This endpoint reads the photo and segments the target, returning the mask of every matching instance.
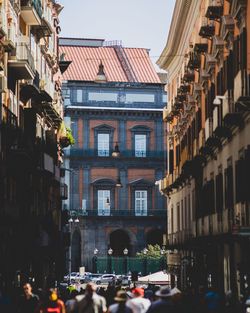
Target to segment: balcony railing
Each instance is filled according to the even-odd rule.
[[[100,210],[99,213],[97,209],[95,210],[85,210],[78,212],[77,211],[77,215],[94,217],[99,216],[106,217],[104,216],[112,217],[110,216],[117,217],[165,217],[167,213],[166,210],[160,210],[156,209],[146,210],[140,214],[138,214],[138,212],[132,209],[130,210],[125,210],[113,209],[109,210],[109,214],[100,214]]]
[[[16,52],[17,59],[21,61],[26,61],[29,65],[34,73],[35,73],[35,64],[34,59],[29,46],[25,43],[18,43],[16,49],[17,49]]]
[[[8,32],[7,19],[7,13],[5,9],[3,8],[5,7],[1,7],[0,10],[0,32],[2,36],[6,36]]]
[[[40,81],[40,90],[46,93],[50,99],[47,100],[53,100],[54,98],[55,91],[55,87],[54,82],[50,79],[48,75],[43,75],[41,80]]]
[[[75,157],[96,157],[94,158],[101,157],[112,157],[112,151],[107,151],[101,155],[99,153],[100,151],[93,149],[72,148],[71,148],[70,151],[70,156]],[[163,159],[164,157],[164,152],[162,151],[146,151],[146,153],[144,152],[146,155],[143,154],[143,157],[148,158],[159,158]],[[137,156],[134,150],[127,150],[125,151],[121,151],[121,155],[120,158],[138,158],[139,156],[138,154]]]
[[[41,24],[42,12],[41,0],[21,0],[21,15],[26,23],[29,25],[37,25]]]
[[[53,31],[53,17],[51,8],[45,5],[42,16],[43,22],[43,27],[47,28],[46,29],[47,34],[50,35]]]
[[[2,106],[3,112],[3,122],[6,126],[16,129],[18,125],[18,123],[17,116],[12,112],[4,105]]]
[[[60,186],[60,195],[61,199],[65,200],[68,199],[68,188],[67,184],[63,183],[61,183]]]

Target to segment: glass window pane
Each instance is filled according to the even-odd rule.
[[[82,102],[82,91],[83,90],[79,89],[77,91],[77,102]]]
[[[97,194],[98,200],[98,215],[110,215],[110,190],[98,190]],[[108,199],[109,203],[108,205],[107,201]]]
[[[109,134],[99,133],[98,136],[98,156],[109,156],[109,145],[110,147],[109,140]]]
[[[139,190],[135,191],[135,215],[139,216],[143,216],[147,215],[147,191],[145,190]]]
[[[110,102],[117,102],[118,94],[119,93],[109,93],[99,92],[101,93],[95,92],[89,92],[88,96],[88,100],[90,101],[97,102],[109,101]]]
[[[136,134],[135,137],[135,156],[138,157],[145,157],[146,155],[146,135],[144,134]]]
[[[126,93],[126,99],[125,103],[143,102],[146,102],[153,103],[155,100],[154,94],[148,94],[132,93]]]

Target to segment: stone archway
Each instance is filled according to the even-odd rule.
[[[124,256],[123,251],[126,247],[128,250],[128,255],[130,255],[131,251],[131,240],[128,234],[125,230],[121,229],[118,229],[110,233],[110,246],[113,250],[113,256]]]
[[[79,271],[79,267],[81,266],[81,236],[79,231],[77,230],[76,229],[73,233],[71,241],[71,271]]]
[[[146,235],[147,246],[148,245],[154,245],[158,244],[158,245],[162,246],[163,242],[163,230],[159,229],[151,229]]]

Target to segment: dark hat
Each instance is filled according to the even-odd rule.
[[[172,296],[171,293],[170,289],[168,287],[164,286],[165,287],[161,287],[160,290],[159,290],[154,294],[157,296],[163,298],[170,297]]]
[[[127,295],[125,291],[123,290],[119,290],[117,293],[115,298],[113,299],[118,302],[123,302],[127,301]]]

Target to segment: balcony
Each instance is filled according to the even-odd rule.
[[[187,66],[188,69],[192,70],[199,69],[201,64],[201,60],[200,55],[196,52],[190,52],[189,56],[189,60]]]
[[[56,127],[60,126],[60,125],[62,121],[62,105],[60,101],[59,100],[55,100],[51,102],[49,101],[44,101],[43,104],[43,109],[46,113],[46,115],[50,120]]]
[[[0,14],[0,38],[1,38],[7,35],[8,31],[7,20],[7,13],[4,8],[5,7],[1,7]]]
[[[230,101],[232,100],[227,98],[223,101],[222,108],[222,117],[224,121],[224,125],[230,128],[238,127],[243,126],[243,117],[241,112],[236,112],[235,107],[235,105],[233,101]]]
[[[207,120],[206,118],[205,125],[205,141],[209,140],[207,139],[210,138],[212,136],[213,130],[213,122],[212,118],[208,118]]]
[[[67,184],[63,183],[61,183],[60,186],[60,196],[62,200],[67,200],[68,198],[68,188]]]
[[[4,39],[4,40],[1,41],[2,46],[3,45],[5,52],[10,52],[14,50],[16,46],[16,36],[14,27],[11,27],[7,29],[7,34]]]
[[[83,150],[82,148],[71,148],[70,151],[70,156],[74,157],[91,158],[98,159],[98,158],[103,160],[105,159],[112,158],[111,153],[111,151],[102,151],[107,154],[106,155],[100,156],[98,156],[98,151],[94,149],[87,149]],[[156,158],[163,159],[164,155],[164,151],[150,151],[142,152],[144,153],[139,156],[139,155],[136,156],[134,150],[128,150],[124,151],[121,151],[121,154],[120,159],[129,158],[133,158],[138,159],[139,163],[140,162],[144,159],[149,158]]]
[[[203,38],[208,38],[208,39],[212,37],[213,35],[214,37],[215,31],[215,26],[213,21],[208,21],[208,19],[203,19],[202,25],[199,32],[199,36]]]
[[[209,2],[205,16],[210,19],[212,20],[216,20],[220,19],[223,14],[223,4],[221,0],[209,0]]]
[[[206,54],[206,69],[208,74],[212,74],[210,73],[213,72],[215,68],[216,62],[217,64],[217,59],[211,54]]]
[[[41,95],[43,96],[44,100],[45,101],[50,102],[54,99],[55,91],[55,85],[51,78],[50,80],[50,78],[49,75],[44,74],[40,80],[39,86],[40,88]]]
[[[194,52],[195,50],[196,54],[207,53],[208,49],[208,44],[206,43],[196,43],[194,47]]]
[[[41,1],[39,0],[21,0],[21,10],[20,14],[22,18],[27,25],[34,26],[41,25],[42,12]]]
[[[195,79],[195,74],[193,70],[190,70],[186,69],[184,73],[183,80],[185,82],[189,83],[194,81]]]
[[[3,105],[2,108],[3,112],[2,113],[2,121],[4,126],[13,129],[17,129],[18,125],[18,122],[17,117],[7,106]]]
[[[235,108],[236,112],[242,112],[240,113],[249,112],[250,110],[250,97],[248,96],[242,96],[240,97],[239,97],[235,104]]]
[[[17,44],[16,51],[16,56],[14,57],[9,58],[8,63],[10,71],[17,79],[33,79],[35,75],[35,66],[34,59],[30,50],[30,48],[26,43],[22,42]]]
[[[170,114],[171,110],[169,103],[168,105],[163,108],[163,121],[166,121],[167,116]]]
[[[182,94],[186,93],[190,93],[190,88],[191,90],[190,85],[191,84],[182,84],[178,89],[178,93],[182,93]]]
[[[201,97],[202,91],[202,87],[200,83],[194,83],[193,91],[193,95],[196,100],[198,98]]]
[[[42,27],[45,34],[47,34],[47,36],[50,36],[53,32],[53,17],[51,8],[48,6],[47,5],[44,9],[42,17]]]
[[[20,13],[20,0],[10,0],[10,2],[13,8],[17,15]]]
[[[87,218],[95,217],[104,218],[108,218],[112,217],[117,218],[115,217],[122,218],[136,218],[134,219],[141,218],[150,218],[154,217],[157,218],[161,218],[166,216],[167,212],[166,210],[162,210],[156,209],[145,210],[139,214],[133,209],[124,210],[114,209],[106,210],[103,215],[98,210],[92,209],[94,210],[85,210],[78,212],[79,215],[83,215]]]

